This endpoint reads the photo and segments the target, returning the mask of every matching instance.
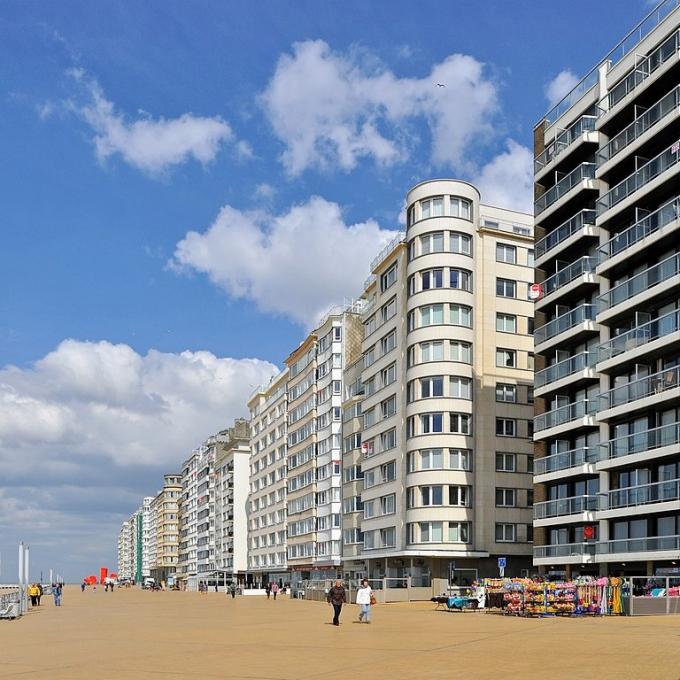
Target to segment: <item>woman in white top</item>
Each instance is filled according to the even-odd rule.
[[[357,589],[356,602],[361,608],[359,616],[359,622],[365,621],[366,623],[370,623],[371,606],[373,598],[373,592],[368,583],[368,579],[363,579],[360,587]]]

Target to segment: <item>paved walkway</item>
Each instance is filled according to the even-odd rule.
[[[239,597],[235,600],[213,593],[144,592],[134,589],[105,593],[101,588],[81,594],[79,588],[66,588],[61,609],[54,608],[51,598],[43,598],[43,605],[16,622],[0,622],[0,678],[55,680],[173,680],[181,678],[244,680],[335,680],[351,678],[498,680],[542,678],[557,680],[574,678],[680,680],[680,616],[596,619],[558,619],[528,620],[478,613],[435,612],[430,604],[376,606],[371,626],[355,624],[356,606],[346,607],[339,629],[330,625],[331,609],[326,604],[281,598],[275,602],[261,597]]]

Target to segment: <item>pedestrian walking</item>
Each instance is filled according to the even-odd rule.
[[[273,599],[276,600],[278,591],[279,591],[279,587],[277,583],[275,581],[271,586],[271,591],[273,595]]]
[[[38,591],[37,602],[38,606],[40,606],[41,602],[41,598],[43,594],[43,587],[41,583],[38,583],[37,586],[39,593]]]
[[[62,584],[58,583],[52,583],[52,592],[54,599],[55,606],[60,607],[61,605],[62,588]]]
[[[34,583],[29,586],[28,590],[28,594],[30,598],[32,606],[38,606],[38,597],[39,591],[37,585]]]
[[[268,582],[265,587],[265,588],[267,599],[270,599],[271,589],[272,591],[271,584]]]
[[[363,579],[359,588],[357,589],[356,602],[360,607],[359,620],[360,624],[363,621],[370,624],[371,611],[371,607],[376,601],[372,590],[370,587],[367,579]]]
[[[334,586],[329,589],[327,596],[327,602],[332,605],[334,610],[333,625],[339,626],[339,619],[343,604],[346,603],[346,593],[341,580],[337,579],[335,582]]]
[[[236,593],[236,587],[234,583],[232,583],[230,589],[230,591],[232,599],[235,599]]]
[[[85,580],[83,580],[83,582],[81,584],[81,592],[84,592],[87,584]]]

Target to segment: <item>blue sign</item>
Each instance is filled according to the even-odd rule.
[[[507,565],[506,563],[508,558],[504,557],[499,557],[498,560],[498,565],[499,569],[505,569]]]

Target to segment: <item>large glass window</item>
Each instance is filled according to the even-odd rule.
[[[501,297],[512,298],[516,298],[516,282],[512,280],[501,278],[496,278],[496,295]]]
[[[469,291],[471,290],[471,276],[469,271],[461,269],[450,268],[450,280],[449,284],[451,288]]]
[[[450,307],[450,323],[457,325],[468,327],[472,327],[472,308],[462,305],[451,304]]]
[[[502,313],[497,313],[496,318],[496,330],[500,332],[517,333],[517,317],[514,315]]]
[[[516,247],[506,244],[498,243],[496,247],[496,261],[501,262],[515,264],[516,262]]]
[[[443,252],[444,248],[444,232],[434,232],[432,233],[426,234],[420,237],[420,254],[423,255],[439,252]]]
[[[421,278],[422,290],[427,290],[433,288],[443,288],[443,269],[433,269],[435,270],[423,271],[421,274]]]
[[[421,398],[439,397],[443,396],[443,376],[435,376],[421,379],[420,382],[420,394]]]
[[[440,361],[444,360],[444,353],[443,348],[445,344],[441,341],[431,342],[421,343],[420,347],[421,349],[421,362]]]
[[[472,255],[472,240],[469,235],[457,232],[450,232],[450,251],[456,253],[467,255]]]
[[[437,304],[435,305],[425,306],[420,308],[421,320],[421,326],[426,326],[431,325],[442,324],[444,320],[444,310],[442,304]]]
[[[450,207],[450,215],[454,217],[461,217],[466,219],[470,219],[471,211],[471,205],[468,200],[460,197],[451,196],[449,197]]]

